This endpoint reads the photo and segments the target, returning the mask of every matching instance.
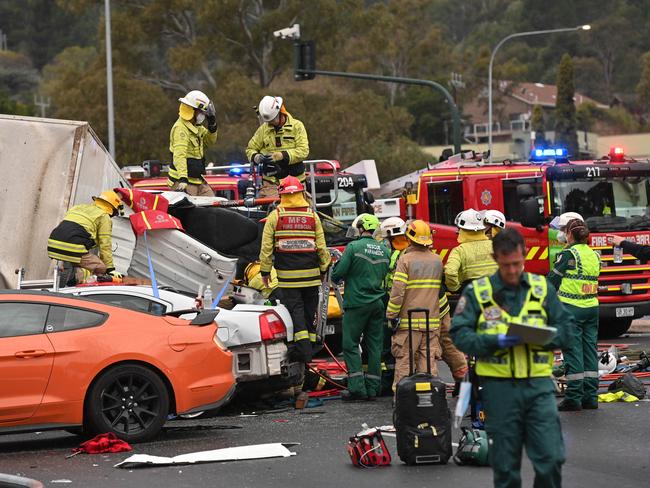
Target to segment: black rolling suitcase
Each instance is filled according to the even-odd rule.
[[[446,385],[438,377],[431,375],[430,369],[429,332],[429,311],[425,309],[413,309],[408,311],[409,376],[402,379],[397,386],[393,421],[396,431],[398,457],[407,465],[422,464],[446,464],[452,455],[452,439],[451,413],[446,398]],[[414,359],[412,339],[412,317],[413,313],[422,313],[426,316],[427,329],[426,333],[428,373],[414,373]]]

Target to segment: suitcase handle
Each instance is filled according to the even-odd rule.
[[[408,329],[409,351],[409,376],[414,374],[413,342],[412,339],[412,315],[416,313],[424,313],[426,321],[426,328],[425,332],[426,340],[426,351],[427,369],[427,373],[431,374],[430,340],[430,334],[429,327],[430,323],[429,316],[429,309],[421,308],[416,308],[412,309],[409,309],[407,313],[408,317]]]

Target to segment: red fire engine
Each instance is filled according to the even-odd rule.
[[[625,253],[621,261],[616,258],[605,234],[615,233],[640,244],[650,244],[650,161],[639,162],[625,157],[621,148],[612,148],[610,154],[597,160],[569,161],[563,148],[534,149],[530,161],[518,162],[507,160],[490,164],[472,151],[457,155],[421,174],[416,189],[406,188],[407,217],[422,219],[431,223],[435,231],[434,246],[444,260],[457,243],[454,219],[459,212],[470,207],[478,210],[495,209],[503,212],[511,226],[519,230],[525,238],[527,246],[526,269],[531,272],[547,274],[563,244],[557,241],[557,232],[548,226],[553,217],[569,211],[578,212],[584,217],[591,231],[590,246],[601,255],[602,270],[599,280],[600,332],[603,337],[615,337],[627,331],[633,319],[650,314],[650,264]]]

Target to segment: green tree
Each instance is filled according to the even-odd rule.
[[[545,122],[543,108],[539,105],[535,105],[533,108],[531,118],[531,130],[535,132],[535,136],[534,143],[535,147],[544,147],[547,143],[545,136],[546,127]]]
[[[642,112],[646,114],[650,114],[650,51],[645,53],[642,59],[642,69],[641,76],[636,88],[637,101]]]
[[[579,149],[576,128],[576,110],[574,100],[575,89],[574,88],[574,76],[572,58],[566,53],[562,58],[559,65],[557,75],[557,94],[555,112],[555,143],[566,147],[569,155],[576,156],[579,154]]]

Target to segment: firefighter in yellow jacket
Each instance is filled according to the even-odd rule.
[[[180,98],[179,117],[171,129],[169,150],[172,154],[172,162],[170,166],[167,184],[174,191],[182,191],[194,196],[214,196],[214,192],[204,179],[205,169],[205,146],[215,144],[217,137],[217,120],[215,106],[204,93],[194,89],[184,97]],[[203,122],[207,122],[207,128],[203,127]]]
[[[485,233],[485,226],[481,213],[473,209],[469,209],[459,213],[456,219],[456,224],[459,229],[458,241],[459,245],[452,249],[447,260],[444,271],[447,289],[452,292],[459,292],[470,282],[475,279],[493,274],[496,270],[497,266],[492,255],[492,242]]]
[[[305,170],[303,162],[309,154],[309,145],[307,133],[303,123],[291,115],[286,109],[282,97],[265,96],[260,102],[257,111],[261,124],[249,142],[246,151],[247,158],[252,162],[260,165],[262,174],[263,184],[259,197],[270,197],[277,196],[277,186],[280,180],[289,176],[294,176],[303,184],[305,180]]]
[[[122,213],[123,207],[122,201],[116,192],[109,190],[103,192],[97,197],[93,197],[94,204],[81,204],[73,206],[66,214],[61,222],[51,233],[48,240],[47,251],[50,258],[72,264],[71,271],[75,268],[85,269],[92,274],[98,275],[109,274],[115,277],[122,277],[114,268],[112,249],[112,224],[111,217]],[[62,283],[66,285],[72,276],[62,276]],[[89,251],[95,247],[99,247],[99,257]],[[84,274],[77,274],[77,282],[82,280]]]
[[[290,176],[282,180],[279,188],[280,204],[268,217],[264,226],[260,256],[262,278],[266,287],[270,285],[271,273],[273,266],[277,273],[278,284],[283,302],[290,312],[293,323],[296,358],[308,363],[312,356],[312,342],[316,341],[314,321],[318,305],[318,295],[322,279],[330,264],[331,258],[325,242],[324,234],[319,217],[310,207],[304,196],[304,187],[296,177]]]
[[[394,392],[400,380],[409,374],[408,313],[410,309],[420,308],[429,309],[430,352],[431,362],[430,367],[432,374],[437,374],[436,362],[440,357],[439,329],[440,325],[439,312],[439,296],[443,266],[440,257],[429,249],[433,242],[430,225],[420,219],[408,224],[406,235],[409,240],[409,247],[403,251],[398,259],[387,309],[387,316],[398,329],[393,336],[391,350],[396,361],[393,388]],[[413,335],[413,352],[416,372],[427,372],[426,335],[427,322],[424,316],[414,315],[412,319]]]

